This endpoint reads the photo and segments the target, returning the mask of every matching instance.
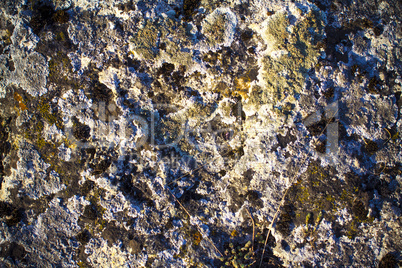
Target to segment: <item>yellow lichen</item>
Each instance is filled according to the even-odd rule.
[[[223,43],[225,40],[224,38],[225,28],[228,19],[226,14],[217,14],[219,15],[215,17],[215,19],[210,21],[206,21],[203,26],[203,32],[207,39],[209,44],[214,45]]]
[[[217,8],[210,14],[205,18],[202,24],[202,32],[206,38],[206,43],[210,48],[215,49],[219,46],[229,46],[233,40],[234,29],[237,23],[235,15],[229,9],[225,8]]]
[[[159,30],[155,23],[149,20],[147,20],[144,27],[140,29],[131,41],[134,47],[132,51],[137,57],[147,59],[153,59],[156,55],[156,47],[158,39],[159,34]]]
[[[263,76],[265,84],[265,91],[262,97],[266,103],[270,103],[273,105],[281,105],[286,102],[295,103],[295,96],[302,90],[307,74],[308,70],[316,65],[320,52],[320,48],[318,43],[323,37],[324,26],[319,11],[311,10],[305,16],[301,18],[291,30],[287,29],[290,25],[288,16],[285,12],[276,14],[271,18],[266,27],[266,31],[263,37],[269,46],[268,51],[268,55],[264,57],[262,64]]]
[[[202,236],[200,232],[198,231],[196,231],[193,235],[193,239],[194,239],[193,241],[194,245],[198,246],[202,240]]]

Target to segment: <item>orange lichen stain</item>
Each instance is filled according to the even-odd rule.
[[[234,229],[231,233],[232,238],[233,237],[236,237],[238,234],[239,233],[235,230]]]
[[[248,99],[249,92],[250,86],[250,79],[246,76],[244,76],[239,78],[235,78],[234,83],[234,87],[226,84],[226,83],[222,81],[217,84],[214,89],[213,92],[219,93],[223,95],[225,97],[233,97],[240,96],[244,99]]]
[[[247,99],[250,87],[250,78],[247,76],[242,76],[244,77],[236,78],[235,79],[235,85],[236,89],[235,89],[234,93],[240,95],[243,99]]]
[[[198,231],[194,233],[193,236],[194,241],[194,245],[198,246],[202,240],[202,236],[200,232]]]
[[[16,92],[14,92],[14,98],[18,103],[19,108],[22,110],[26,110],[27,108],[25,104],[23,103],[23,99],[21,95]]]

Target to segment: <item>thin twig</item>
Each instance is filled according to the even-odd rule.
[[[386,168],[387,167],[385,163],[384,162],[380,162],[380,164],[383,163],[384,165],[381,171],[379,172],[369,172],[372,173],[374,175],[380,175]]]
[[[337,117],[335,117],[339,110],[339,108],[338,108],[331,117],[330,117],[326,120],[326,124],[322,131],[321,132],[317,137],[313,137],[313,141],[315,142],[318,141],[319,137],[324,133],[326,129],[329,125],[331,122],[332,118]],[[337,120],[338,119],[334,120],[337,121]]]
[[[202,229],[198,224],[197,222],[195,223],[198,228],[198,230],[208,241],[213,247],[220,256],[223,257],[223,255],[218,249],[209,237],[204,233]],[[185,212],[190,218],[191,220],[191,216],[190,214],[187,210],[175,196],[168,187],[166,187],[175,200]],[[197,220],[199,219],[196,216]]]
[[[263,259],[266,247],[271,230],[272,229],[278,215],[283,205],[285,198],[286,197],[289,190],[292,186],[294,182],[296,177],[298,177],[299,173],[292,178],[291,185],[288,187],[283,195],[279,205],[271,222],[270,226],[269,226],[267,235],[265,241],[261,258],[259,266],[260,268],[262,265]]]
[[[392,140],[393,140],[393,137],[390,132],[387,128],[384,128],[387,132],[389,136],[389,137],[383,144],[381,149],[385,147],[384,146]],[[397,144],[395,140],[394,139],[395,145],[398,145],[398,142]]]
[[[392,136],[390,132],[387,128],[384,128],[387,132],[389,134],[389,138],[384,142],[383,146],[385,146],[392,138]]]
[[[339,112],[339,108],[338,108],[331,117],[330,117],[326,120],[326,124],[324,128],[320,134],[319,136],[321,136],[329,125],[332,119],[332,118],[336,118],[336,114]]]
[[[384,143],[387,143],[392,137],[391,133],[390,132],[387,128],[383,128],[388,132],[389,136],[388,140]]]
[[[255,233],[255,223],[251,213],[248,208],[246,210],[248,213],[252,221],[253,227],[252,243],[252,251],[254,255],[254,249]]]

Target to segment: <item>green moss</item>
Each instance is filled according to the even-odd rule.
[[[398,132],[396,132],[392,137],[391,139],[394,141],[398,140],[400,137],[400,133]]]
[[[49,123],[51,125],[55,124],[57,128],[62,129],[63,127],[62,119],[61,119],[60,115],[51,111],[51,107],[48,100],[44,98],[39,101],[38,110],[41,117],[43,119]],[[41,123],[42,124],[42,128],[43,128],[43,124]]]
[[[262,233],[258,232],[256,235],[253,244],[253,240],[246,241],[243,243],[238,243],[234,241],[230,243],[225,245],[225,250],[223,256],[219,260],[221,261],[221,265],[225,265],[222,267],[255,267],[256,262],[259,258],[265,243],[265,237],[267,236]],[[273,256],[265,256],[269,258],[273,267],[280,267],[274,264],[278,264],[276,258]],[[271,241],[268,241],[268,247],[272,246]],[[268,260],[264,258],[264,264]]]
[[[316,236],[315,232],[324,218],[330,222],[335,220],[339,211],[346,209],[352,217],[352,220],[340,233],[352,239],[360,233],[359,227],[361,223],[371,224],[375,218],[367,216],[368,212],[367,201],[369,197],[368,193],[362,191],[360,184],[360,178],[353,174],[348,174],[344,183],[335,179],[336,170],[331,167],[323,167],[318,163],[312,162],[305,173],[301,175],[301,179],[291,187],[287,196],[281,216],[278,221],[277,227],[282,234],[289,234],[288,228],[291,221],[297,226],[306,226],[306,236]]]
[[[301,186],[300,189],[301,190],[297,192],[296,197],[298,201],[302,203],[306,202],[309,198],[310,196],[309,192],[307,188],[303,186]]]
[[[49,69],[49,73],[48,80],[57,84],[60,83],[60,80],[64,81],[68,80],[67,76],[70,71],[71,73],[72,67],[71,62],[67,55],[61,52],[59,52],[51,58],[48,63]],[[56,37],[57,39],[61,39],[66,38],[63,32],[59,32]]]
[[[350,239],[354,239],[359,232],[359,227],[360,223],[358,221],[354,220],[349,224],[346,234],[346,236]]]
[[[56,39],[57,41],[66,42],[67,40],[63,32],[61,31],[56,34]]]
[[[3,29],[3,34],[4,35],[0,36],[0,40],[4,42],[4,44],[2,45],[6,46],[12,43],[11,39],[12,33],[9,29],[5,29],[4,31]]]
[[[39,149],[43,148],[47,143],[43,138],[39,138],[37,142],[37,147],[38,145]]]

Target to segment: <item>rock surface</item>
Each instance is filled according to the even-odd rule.
[[[357,1],[173,0],[144,1],[132,0],[4,0],[0,5],[0,267],[364,267],[397,267],[402,261],[402,152],[401,148],[402,36],[401,1]]]

